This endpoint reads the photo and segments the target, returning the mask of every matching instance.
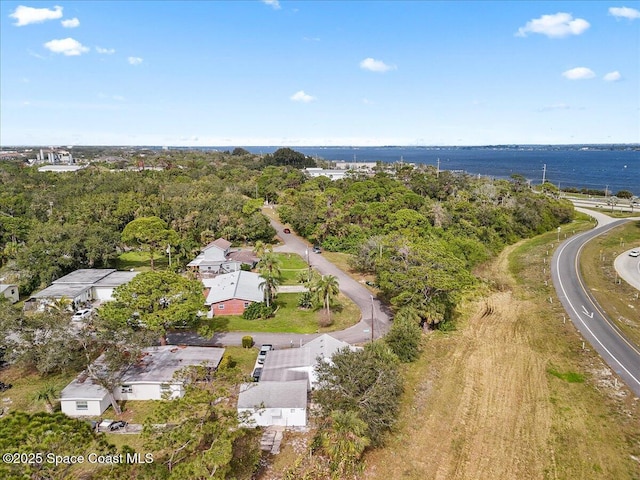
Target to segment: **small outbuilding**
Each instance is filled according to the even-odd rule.
[[[17,285],[13,284],[0,284],[0,296],[4,296],[11,304],[15,303],[19,301],[19,290]]]

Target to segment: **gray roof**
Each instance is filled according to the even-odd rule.
[[[15,284],[0,284],[0,293],[1,293],[10,288],[17,288],[17,285]]]
[[[263,291],[260,286],[263,280],[258,274],[246,271],[238,271],[221,275],[209,280],[206,285],[211,289],[204,304],[208,305],[232,299],[237,299],[256,302],[262,302],[264,298]]]
[[[54,284],[68,284],[73,283],[80,284],[91,285],[99,281],[108,275],[116,271],[115,269],[79,269],[52,282]]]
[[[245,383],[240,386],[240,393],[238,399],[238,408],[306,408],[307,402],[307,382],[306,381],[274,382],[266,382],[262,381],[253,383]]]
[[[61,284],[55,283],[50,286],[36,293],[32,294],[30,298],[59,298],[66,297],[70,299],[73,299],[80,295],[91,288],[91,285],[73,284]]]
[[[348,343],[338,340],[327,334],[323,334],[299,348],[294,348],[278,350],[273,350],[268,353],[263,364],[263,370],[260,377],[260,381],[286,381],[308,379],[312,369],[316,364],[318,358],[326,359],[330,359],[336,351],[345,347],[352,348]]]
[[[211,367],[218,367],[225,350],[224,348],[183,346],[168,345],[148,348],[144,350],[144,355],[139,364],[127,370],[122,379],[122,384],[131,383],[163,383],[171,381],[175,372],[185,367],[205,364]],[[62,390],[60,398],[66,400],[81,400],[102,399],[106,394],[106,390],[95,383],[83,372],[74,380]],[[93,363],[100,364],[102,356]]]
[[[94,286],[99,287],[117,287],[121,285],[125,284],[131,281],[139,272],[123,271],[113,271],[113,272],[94,283]]]

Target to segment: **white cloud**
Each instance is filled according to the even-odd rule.
[[[130,56],[129,58],[128,56],[128,63],[135,66],[140,65],[143,61],[143,59],[139,57],[134,57]]]
[[[79,42],[72,38],[67,38],[61,39],[52,40],[44,44],[44,47],[54,53],[58,53],[62,54],[66,56],[77,56],[87,52],[90,50],[89,48],[84,46]]]
[[[595,73],[590,69],[586,67],[578,67],[565,71],[561,75],[570,80],[577,80],[590,79],[595,77]]]
[[[359,64],[360,68],[371,71],[376,72],[386,72],[390,70],[394,70],[397,68],[394,66],[388,65],[384,63],[384,62],[380,60],[376,60],[370,57],[363,59]]]
[[[367,98],[363,98],[362,101],[363,104],[368,105],[373,105],[374,103],[374,102]]]
[[[80,22],[78,18],[74,18],[72,19],[62,20],[61,23],[63,27],[68,28],[75,28],[79,26]]]
[[[611,7],[608,11],[610,15],[611,15],[617,18],[626,18],[630,20],[636,19],[640,18],[640,12],[639,10],[627,7]]]
[[[110,55],[115,53],[115,49],[111,49],[99,47],[95,47],[98,54],[105,54]]]
[[[614,82],[619,81],[622,77],[619,71],[614,71],[608,73],[604,75],[603,79],[608,82]]]
[[[297,102],[308,103],[314,101],[316,98],[312,96],[307,94],[302,90],[300,90],[291,96],[290,99]]]
[[[16,26],[23,26],[36,23],[42,23],[48,20],[58,19],[62,17],[63,13],[62,14],[63,7],[59,6],[55,6],[53,10],[45,8],[33,8],[20,5],[16,9],[9,17],[17,19],[17,22],[13,24]]]
[[[574,19],[570,13],[560,12],[552,15],[543,15],[539,18],[528,21],[525,26],[518,29],[516,36],[522,37],[526,37],[528,33],[535,33],[545,35],[551,38],[562,38],[571,35],[580,35],[591,26],[586,20],[579,18]]]
[[[272,7],[275,9],[280,9],[281,7],[279,0],[262,0],[263,3]]]

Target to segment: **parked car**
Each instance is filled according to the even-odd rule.
[[[629,256],[634,257],[639,257],[640,255],[640,249],[634,249],[629,252]]]
[[[92,313],[92,309],[83,309],[79,310],[73,314],[72,319],[74,321],[79,321],[88,318],[91,314]]]
[[[320,246],[315,245],[317,246],[314,246],[312,250],[314,252],[312,253],[320,254],[322,251],[320,247]]]
[[[267,352],[273,349],[273,346],[270,344],[263,344],[260,349],[259,354],[257,359],[258,363],[259,364],[263,364],[266,358]]]
[[[290,234],[291,232],[292,231],[288,228],[284,228],[283,231],[286,234]]]
[[[252,377],[254,382],[258,382],[260,379],[263,368],[255,368],[252,374]]]
[[[101,431],[115,431],[126,427],[127,422],[120,420],[115,421],[110,419],[103,419],[98,425],[98,429]]]

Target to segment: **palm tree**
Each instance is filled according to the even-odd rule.
[[[276,255],[270,252],[264,253],[257,266],[261,277],[263,278],[263,282],[261,282],[260,287],[264,290],[267,307],[268,305],[269,307],[275,291],[281,282],[281,278],[280,261]]]
[[[337,277],[330,275],[324,275],[317,279],[315,284],[312,289],[316,297],[317,301],[321,303],[326,310],[330,322],[330,307],[332,300],[339,294],[339,283]]]
[[[50,384],[46,384],[38,390],[35,394],[35,401],[42,401],[45,403],[46,411],[49,413],[53,413],[54,410],[53,401],[57,396],[57,391],[55,387]]]
[[[358,463],[366,447],[370,444],[370,440],[366,436],[367,425],[355,412],[335,410],[332,413],[329,421],[330,425],[321,435],[321,443],[330,460],[333,473],[341,477],[354,473],[358,467]]]

